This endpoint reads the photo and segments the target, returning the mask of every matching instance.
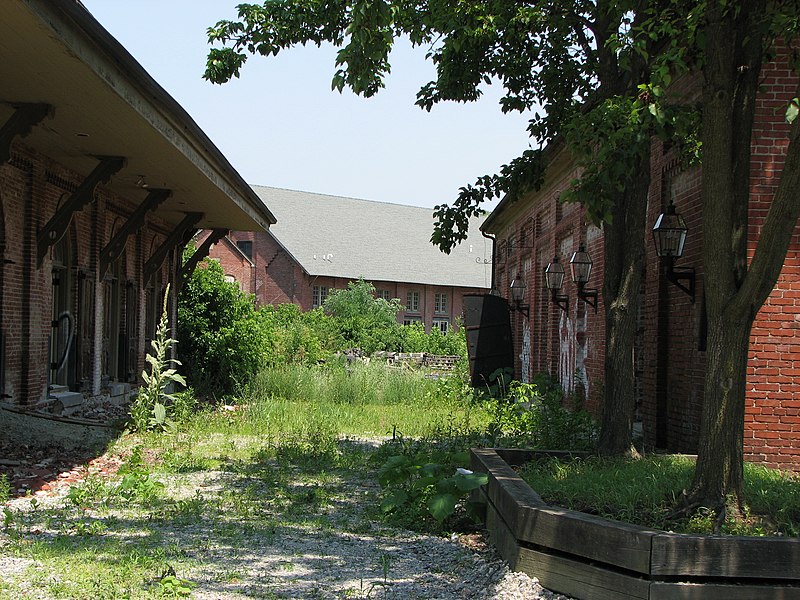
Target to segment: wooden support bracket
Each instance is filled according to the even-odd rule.
[[[62,237],[67,229],[74,213],[80,211],[93,200],[94,191],[97,185],[107,182],[113,175],[125,166],[126,162],[123,157],[100,157],[100,162],[81,184],[78,188],[56,212],[42,229],[37,233],[37,268],[41,266],[48,249]]]
[[[15,137],[20,136],[25,137],[31,132],[32,128],[46,117],[52,117],[54,113],[53,107],[47,104],[24,103],[24,104],[14,104],[15,112],[0,129],[0,164],[4,164],[10,160],[11,152],[11,145]]]
[[[100,254],[100,279],[104,276],[111,264],[121,255],[124,250],[128,237],[143,227],[147,212],[153,211],[172,194],[171,190],[163,189],[151,189],[143,202],[131,215],[122,227],[102,250]]]
[[[196,249],[194,253],[178,271],[178,290],[182,287],[194,271],[199,262],[208,256],[212,245],[216,243],[230,232],[226,229],[214,229],[198,248]]]
[[[161,266],[168,253],[181,243],[186,232],[197,224],[203,218],[203,213],[192,212],[187,214],[164,242],[153,254],[144,265],[144,280],[145,285]]]

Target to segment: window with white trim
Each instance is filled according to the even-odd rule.
[[[420,291],[408,291],[406,301],[406,311],[411,312],[419,312],[420,300]]]
[[[421,324],[422,322],[421,318],[420,317],[412,316],[405,316],[403,322],[403,326],[407,326],[415,324]]]
[[[316,285],[312,287],[312,307],[313,309],[321,307],[324,303],[327,297],[328,297],[329,289],[327,286],[320,286]]]
[[[448,314],[448,295],[445,293],[436,293],[434,299],[434,312],[437,314]]]
[[[376,297],[382,299],[386,300],[387,302],[391,300],[391,295],[390,290],[381,289],[376,291]]]
[[[437,329],[443,333],[447,333],[450,327],[450,323],[449,319],[445,318],[434,318],[432,321],[432,328]]]

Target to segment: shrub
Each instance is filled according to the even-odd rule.
[[[451,464],[442,464],[430,461],[430,457],[423,455],[412,456],[402,454],[391,456],[378,470],[378,480],[384,490],[381,508],[385,513],[400,512],[416,521],[428,512],[440,525],[454,513],[458,504],[464,503],[467,514],[477,520],[477,507],[471,502],[465,501],[470,491],[488,483],[488,476],[483,473],[474,473],[462,468],[456,468]],[[459,456],[463,461],[467,457]]]
[[[389,301],[375,297],[375,289],[373,285],[362,278],[357,281],[351,281],[345,290],[332,290],[323,306],[325,313],[332,317],[341,338],[345,345],[359,348],[369,354],[379,350],[387,350],[386,344],[394,341],[397,336],[397,314],[402,308],[397,298]]]
[[[596,426],[590,414],[577,403],[570,407],[564,405],[564,391],[555,379],[546,374],[538,374],[532,383],[509,382],[504,388],[505,393],[498,398],[490,398],[486,400],[489,409],[492,414],[492,421],[489,428],[490,435],[496,440],[503,439],[538,449],[571,450],[590,450],[595,446]]]
[[[328,359],[340,344],[333,326],[328,318],[319,309],[302,314],[295,304],[284,304],[277,307],[269,306],[261,308],[259,312],[265,327],[271,332],[266,361],[269,365],[292,364],[312,365]]]
[[[225,281],[223,271],[217,262],[206,259],[194,272],[181,291],[178,303],[178,334],[180,354],[184,364],[184,371],[199,395],[219,398],[233,394],[242,385],[246,384],[267,358],[271,332],[255,309],[253,298],[243,293],[236,284]]]
[[[402,327],[402,352],[425,352],[438,355],[467,356],[465,331],[463,327],[456,330],[451,328],[446,334],[435,328],[427,335],[423,326],[420,322]]]

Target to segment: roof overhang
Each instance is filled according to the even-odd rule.
[[[550,187],[550,183],[564,177],[564,171],[576,167],[563,139],[560,135],[550,144],[544,148],[541,159],[547,164],[544,178],[540,186],[525,193],[518,197],[508,195],[504,196],[495,208],[480,225],[480,230],[485,234],[497,234],[515,221],[530,208],[530,202],[535,201],[539,191]]]
[[[0,20],[4,34],[0,39],[0,125],[6,122],[20,103],[40,103],[50,105],[54,111],[20,141],[79,174],[88,175],[97,165],[99,156],[125,157],[126,166],[105,186],[129,200],[144,199],[149,188],[171,189],[172,193],[156,213],[169,222],[179,222],[187,212],[202,212],[204,216],[197,226],[208,229],[261,230],[276,222],[274,216],[183,108],[138,63],[76,0],[24,0],[3,3]]]

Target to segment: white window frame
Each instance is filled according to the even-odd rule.
[[[434,297],[435,300],[434,305],[434,313],[442,315],[443,314],[448,314],[448,293],[436,293]]]
[[[420,292],[416,290],[411,290],[407,292],[406,299],[407,299],[406,306],[406,311],[413,313],[420,313]]]
[[[406,315],[403,320],[403,324],[404,326],[408,326],[414,324],[418,324],[416,323],[422,324],[422,319],[418,316],[414,316]]]
[[[386,302],[391,301],[391,294],[390,290],[382,289],[380,289],[376,291],[376,297],[388,301]]]
[[[450,318],[433,318],[432,323],[432,328],[436,328],[443,333],[447,333],[450,328]]]
[[[324,303],[329,293],[330,288],[326,286],[314,285],[312,288],[312,309],[320,308]]]

